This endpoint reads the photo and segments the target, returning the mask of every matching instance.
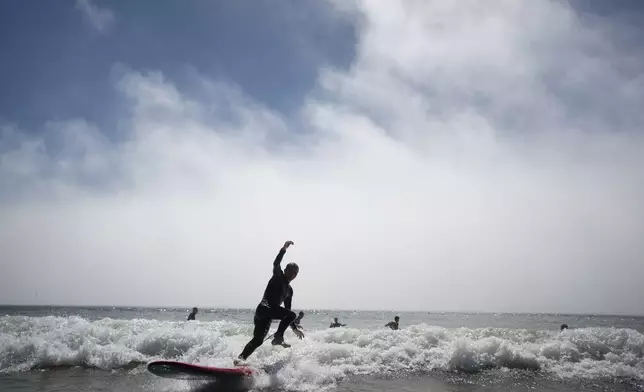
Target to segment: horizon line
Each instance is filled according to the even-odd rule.
[[[345,311],[381,312],[396,313],[463,314],[479,314],[520,315],[548,315],[589,316],[624,317],[644,317],[644,314],[624,313],[607,313],[599,312],[595,313],[581,312],[540,312],[518,311],[497,311],[463,310],[459,311],[451,310],[393,310],[389,309],[329,308],[299,308],[299,310],[332,312],[335,311]],[[66,308],[118,308],[122,309],[127,308],[152,309],[182,309],[191,310],[194,306],[199,309],[222,310],[241,310],[254,311],[254,307],[199,306],[153,305],[80,305],[58,304],[0,304],[0,307],[43,307]]]

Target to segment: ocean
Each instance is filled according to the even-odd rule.
[[[272,347],[268,341],[249,358],[249,363],[262,371],[254,380],[253,390],[278,391],[380,392],[384,391],[423,392],[526,391],[644,391],[644,317],[543,314],[509,314],[304,310],[305,339],[299,340],[288,329],[285,338],[292,348]],[[190,309],[99,307],[0,307],[0,392],[35,391],[195,391],[224,391],[218,385],[205,382],[165,379],[149,373],[144,366],[150,361],[160,359],[180,360],[200,364],[229,367],[251,336],[253,311],[241,309],[200,309],[196,321],[185,321]],[[399,315],[401,330],[393,331],[383,326]],[[347,327],[328,328],[335,316]],[[563,322],[569,326],[569,330],[558,330]]]

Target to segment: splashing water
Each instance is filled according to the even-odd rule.
[[[561,379],[580,379],[623,378],[644,380],[644,335],[632,329],[599,327],[569,330],[561,332],[498,328],[447,328],[418,324],[398,331],[344,328],[309,331],[305,340],[291,339],[292,348],[284,349],[265,344],[259,348],[250,359],[251,365],[267,369],[287,388],[314,389],[333,384],[347,376],[405,372],[479,372],[487,369],[537,371]],[[41,317],[5,316],[0,318],[0,372],[28,371],[35,369],[76,366],[103,369],[133,369],[154,359],[172,359],[205,365],[229,367],[251,336],[252,324],[223,321],[201,322],[180,322],[139,319],[121,320],[108,318],[92,321],[79,317]]]

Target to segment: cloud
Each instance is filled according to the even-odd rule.
[[[76,0],[76,9],[82,12],[85,20],[88,23],[95,29],[101,33],[106,33],[110,27],[114,22],[114,13],[109,9],[105,7],[100,7],[94,4],[89,0]]]
[[[636,104],[642,100],[640,67],[622,65],[642,63],[634,53],[619,50],[619,36],[609,20],[585,21],[561,2],[463,2],[414,1],[391,3],[360,1],[337,8],[342,17],[354,17],[360,30],[355,59],[349,69],[321,69],[318,86],[306,99],[296,117],[287,118],[245,95],[238,87],[202,76],[199,91],[189,91],[156,72],[125,71],[115,86],[129,109],[119,119],[125,139],[114,143],[103,135],[111,132],[79,119],[47,124],[45,137],[30,137],[13,127],[4,129],[1,172],[2,190],[0,245],[4,251],[0,295],[12,302],[29,302],[32,291],[54,303],[150,304],[254,307],[268,277],[272,258],[283,241],[291,238],[296,244],[286,257],[299,263],[302,272],[294,283],[296,307],[399,309],[642,313],[641,288],[644,222],[644,141],[640,130],[644,119]]]

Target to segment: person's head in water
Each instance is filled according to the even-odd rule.
[[[395,316],[394,319],[394,320],[397,324],[399,321],[399,316]]]
[[[334,319],[334,323],[338,324],[336,323],[338,323],[338,319],[336,316]]]
[[[302,311],[299,312],[299,316],[301,319],[304,315],[304,312]]]
[[[562,324],[560,328],[561,331],[565,330],[563,329],[568,329],[568,328],[567,324]]]
[[[299,266],[295,263],[288,263],[284,270],[284,275],[286,279],[290,282],[296,278],[299,272]]]
[[[193,307],[192,312],[193,314],[197,314],[198,313],[198,309],[197,307]]]

